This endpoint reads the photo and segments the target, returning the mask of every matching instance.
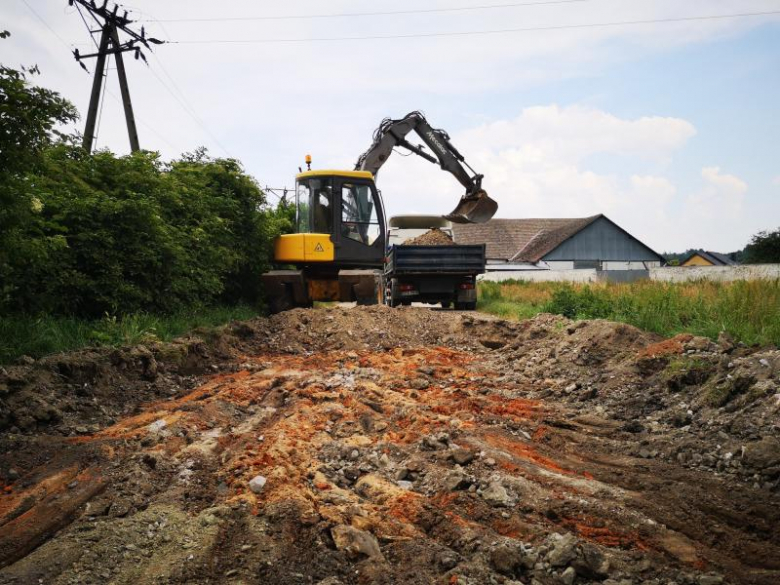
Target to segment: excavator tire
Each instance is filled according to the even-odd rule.
[[[270,312],[274,314],[295,308],[311,306],[311,302],[306,291],[305,282],[302,272],[295,270],[275,270],[261,275]]]

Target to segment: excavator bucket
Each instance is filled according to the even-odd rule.
[[[456,208],[449,214],[443,217],[454,223],[482,223],[486,222],[492,218],[496,212],[498,208],[497,202],[490,198],[485,190],[481,190],[472,195],[467,195],[462,198]]]

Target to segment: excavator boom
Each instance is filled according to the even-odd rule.
[[[384,119],[374,134],[374,139],[370,148],[360,156],[355,166],[355,170],[371,172],[375,177],[397,146],[403,147],[448,171],[467,189],[455,209],[443,217],[455,223],[482,223],[491,219],[499,206],[481,187],[482,175],[477,173],[466,163],[464,158],[451,143],[449,136],[444,130],[432,128],[421,112],[415,111],[398,120]],[[418,135],[433,154],[426,152],[423,145],[414,145],[405,138],[412,130]]]

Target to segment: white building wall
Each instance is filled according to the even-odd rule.
[[[584,283],[597,281],[597,271],[594,269],[580,269],[576,270],[537,270],[515,271],[492,271],[480,276],[479,280],[495,282],[500,282],[508,280],[519,280],[531,282],[577,282]]]
[[[648,276],[651,280],[666,282],[683,282],[701,280],[730,281],[741,280],[772,279],[780,279],[780,264],[766,264],[764,265],[728,266],[720,267],[657,267],[649,269]],[[582,283],[609,280],[609,271],[597,271],[593,269],[575,269],[571,270],[535,270],[513,271],[492,271],[480,276],[480,280],[499,282],[507,280],[520,280],[534,282],[544,281]]]
[[[723,281],[769,279],[780,279],[780,264],[764,264],[762,265],[726,266],[676,267],[667,267],[651,269],[649,277],[653,280],[671,282],[680,282],[704,279],[706,280]]]
[[[648,262],[631,262],[609,261],[605,261],[602,265],[604,270],[646,270],[650,268],[656,268],[660,267],[661,263],[660,261]]]

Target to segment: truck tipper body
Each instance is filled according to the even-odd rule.
[[[472,310],[476,308],[477,294],[477,276],[485,272],[485,245],[458,245],[454,243],[447,245],[408,245],[403,243],[406,235],[414,237],[425,231],[424,227],[439,229],[451,236],[451,229],[447,222],[438,217],[422,216],[403,216],[392,218],[390,222],[390,241],[384,269],[386,303],[391,306],[406,305],[416,302],[434,304],[439,303],[446,308],[452,306],[461,310]]]

